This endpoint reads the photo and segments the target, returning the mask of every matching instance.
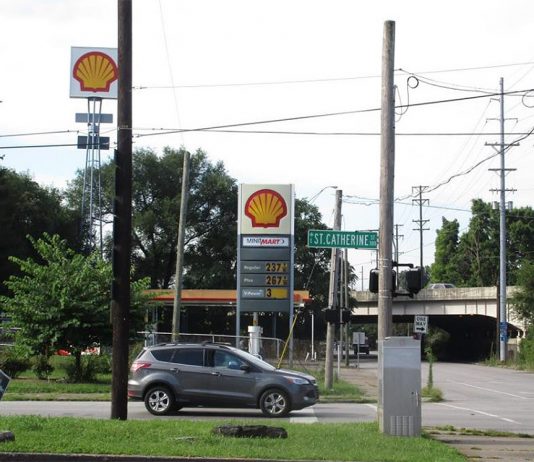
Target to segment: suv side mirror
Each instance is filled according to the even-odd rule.
[[[245,364],[244,364],[240,366],[240,370],[243,370],[245,372],[250,372],[251,369],[249,365]]]

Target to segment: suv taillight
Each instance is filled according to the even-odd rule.
[[[131,372],[135,372],[139,370],[139,369],[148,368],[151,366],[151,363],[149,362],[135,361],[134,363],[133,361],[131,368],[130,367]]]

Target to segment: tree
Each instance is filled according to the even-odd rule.
[[[518,317],[530,326],[534,326],[534,261],[530,260],[525,260],[518,271],[517,278],[517,283],[518,287],[512,298],[512,302],[513,310]]]
[[[0,166],[0,227],[2,234],[0,241],[0,294],[8,294],[4,282],[10,275],[17,273],[17,266],[7,258],[11,255],[23,259],[36,255],[30,242],[26,238],[27,234],[37,239],[44,232],[61,235],[65,239],[73,246],[77,245],[76,213],[70,211],[62,205],[62,195],[58,190],[51,188],[42,188],[26,174],[20,174]]]
[[[95,344],[110,345],[112,332],[109,314],[112,273],[110,264],[104,261],[96,254],[85,256],[75,252],[57,235],[51,236],[45,233],[41,239],[28,238],[38,255],[39,261],[29,258],[23,260],[16,257],[9,258],[21,269],[22,276],[12,275],[6,282],[8,289],[13,293],[12,297],[3,296],[0,300],[11,320],[12,324],[20,329],[17,334],[17,342],[29,348],[32,353],[48,358],[58,350],[63,349],[70,351],[75,357],[77,370],[80,371],[81,364],[80,360],[82,351]],[[145,300],[140,292],[147,286],[146,282],[140,281],[132,285],[132,309],[131,324],[132,330],[142,327],[143,313],[141,308]]]
[[[452,282],[459,286],[493,286],[497,284],[499,272],[499,249],[500,245],[499,228],[499,212],[480,199],[475,199],[472,204],[472,217],[467,231],[459,237],[458,224],[456,220],[450,221],[443,217],[442,227],[437,231],[435,260],[431,270],[431,277],[433,282]],[[529,207],[512,209],[506,215],[507,237],[506,245],[507,249],[507,283],[512,286],[516,283],[518,272],[522,266],[524,261],[534,259],[534,211]]]
[[[184,287],[223,288],[235,288],[237,197],[237,182],[228,175],[222,162],[212,164],[203,151],[199,150],[191,157],[190,190],[186,231],[184,263]],[[169,288],[174,281],[178,221],[179,217],[183,158],[184,151],[165,148],[161,156],[149,149],[135,150],[133,158],[133,242],[132,255],[135,277],[150,277],[150,288]],[[112,162],[102,166],[102,181],[105,193],[103,200],[104,214],[111,223],[114,168]],[[68,202],[73,209],[79,208],[81,199],[82,172],[78,172],[77,176],[69,186],[67,193]]]
[[[459,224],[457,220],[450,221],[443,217],[441,229],[437,230],[437,235],[435,243],[435,261],[431,268],[431,277],[434,282],[449,282],[460,285],[462,278],[459,272],[456,260],[459,242]]]

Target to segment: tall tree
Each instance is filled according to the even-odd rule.
[[[59,234],[70,242],[73,247],[77,245],[76,213],[72,213],[62,205],[62,195],[58,190],[39,186],[28,174],[18,173],[12,170],[0,167],[0,227],[2,235],[0,242],[0,294],[6,294],[7,292],[4,282],[10,275],[18,273],[18,267],[7,258],[11,256],[15,256],[21,259],[36,255],[31,243],[26,239],[27,235],[38,238],[45,232]]]
[[[431,276],[433,281],[438,282],[450,282],[459,285],[462,280],[457,264],[457,256],[459,241],[459,224],[457,220],[450,221],[443,217],[442,220],[442,227],[437,231],[437,235],[435,243],[435,260],[431,268]]]
[[[235,287],[235,252],[237,209],[237,182],[228,175],[222,162],[212,163],[203,151],[199,150],[191,157],[190,190],[186,231],[184,263],[184,287],[225,288]],[[180,203],[182,172],[184,149],[165,148],[161,156],[149,149],[139,149],[134,152],[133,163],[133,262],[136,277],[149,277],[151,288],[169,288],[173,283],[176,254],[177,233]],[[105,193],[104,202],[104,213],[111,222],[114,166],[111,162],[102,166],[102,175]],[[67,194],[71,207],[78,208],[81,196],[82,171],[69,186]]]
[[[14,326],[20,329],[17,333],[17,342],[28,347],[33,353],[47,358],[60,349],[71,351],[76,359],[76,365],[79,370],[81,352],[95,343],[106,345],[111,343],[112,330],[109,318],[111,282],[112,278],[111,265],[95,254],[84,256],[69,248],[66,242],[57,235],[51,236],[45,233],[41,239],[30,239],[39,259],[10,257],[12,261],[21,268],[22,276],[11,275],[6,284],[14,296],[0,298],[2,303]],[[132,284],[132,333],[141,328],[146,300],[141,294],[142,289],[146,288],[147,282],[142,281]]]
[[[458,226],[456,220],[451,222],[444,218],[442,227],[437,231],[435,262],[432,266],[431,278],[435,282],[453,282],[460,286],[493,286],[497,283],[499,271],[499,212],[492,209],[491,205],[477,198],[472,204],[472,216],[467,231],[458,237]],[[512,209],[506,213],[507,237],[507,285],[514,285],[517,279],[518,273],[525,260],[534,260],[534,210],[529,207]]]

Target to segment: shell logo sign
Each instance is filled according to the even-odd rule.
[[[95,97],[117,99],[117,94],[118,68],[117,63],[117,50],[106,48],[79,48],[73,47],[71,55],[71,97],[82,97],[86,98]]]
[[[268,234],[287,235],[292,235],[294,231],[293,220],[293,205],[294,201],[293,185],[259,185],[241,184],[239,192],[239,234],[248,235]]]
[[[271,189],[261,189],[249,197],[245,205],[244,211],[245,215],[251,219],[252,223],[252,227],[273,228],[279,227],[281,219],[287,215],[287,205],[283,197],[277,192]]]

